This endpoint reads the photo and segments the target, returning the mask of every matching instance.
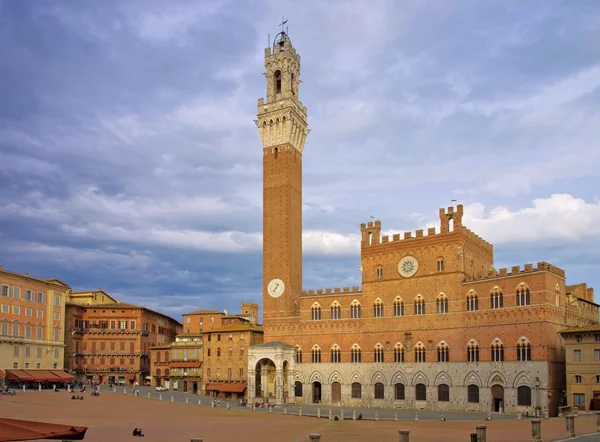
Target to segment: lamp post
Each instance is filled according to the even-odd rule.
[[[540,396],[539,392],[541,383],[539,377],[535,378],[536,398],[536,404],[535,411],[536,417],[540,418],[541,411]]]

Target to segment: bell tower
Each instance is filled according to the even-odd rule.
[[[296,52],[287,33],[282,30],[275,38],[272,46],[265,49],[266,102],[263,98],[258,99],[257,125],[263,148],[263,315],[265,324],[274,319],[299,315],[299,299],[302,288],[302,153],[307,133],[307,109],[299,100],[300,55]]]

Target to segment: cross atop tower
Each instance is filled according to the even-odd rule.
[[[289,21],[282,16],[282,21],[279,25],[281,28],[281,32],[283,32],[288,33],[284,31],[284,25]]]

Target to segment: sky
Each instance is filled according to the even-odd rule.
[[[566,270],[568,284],[584,282],[600,290],[600,4],[596,0],[528,2],[516,1],[319,0],[295,1],[245,0],[150,0],[90,1],[0,0],[0,265],[9,270],[43,278],[58,277],[78,291],[101,288],[123,302],[146,305],[181,320],[181,313],[205,307],[238,312],[243,301],[261,302],[262,262],[262,148],[255,124],[257,99],[265,96],[264,51],[285,15],[291,41],[302,57],[299,97],[307,108],[310,133],[303,153],[304,288],[311,289],[360,285],[360,224],[376,217],[387,235],[438,225],[437,209],[458,202],[465,206],[464,225],[495,245],[495,268],[547,261]]]

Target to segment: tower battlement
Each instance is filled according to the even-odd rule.
[[[407,231],[402,234],[393,234],[391,239],[389,235],[381,236],[381,221],[377,220],[373,222],[361,223],[361,247],[369,247],[394,242],[415,240],[421,238],[443,235],[460,231],[471,240],[487,251],[493,251],[493,246],[488,242],[463,225],[462,221],[463,215],[463,205],[458,205],[455,211],[454,207],[442,208],[439,209],[440,227],[439,233],[435,227],[427,228],[426,235],[424,229],[415,230],[415,232]],[[451,230],[451,220],[453,228]]]
[[[525,264],[521,267],[520,265],[512,266],[510,268],[501,268],[496,271],[494,270],[487,276],[480,278],[467,278],[468,281],[495,279],[533,273],[542,271],[546,271],[556,275],[562,278],[565,278],[565,271],[562,269],[547,262],[542,261],[537,263],[536,267],[531,263]]]
[[[333,288],[329,288],[312,290],[302,291],[301,294],[302,297],[320,296],[325,295],[351,294],[357,294],[362,292],[358,286],[352,286],[354,287]]]

